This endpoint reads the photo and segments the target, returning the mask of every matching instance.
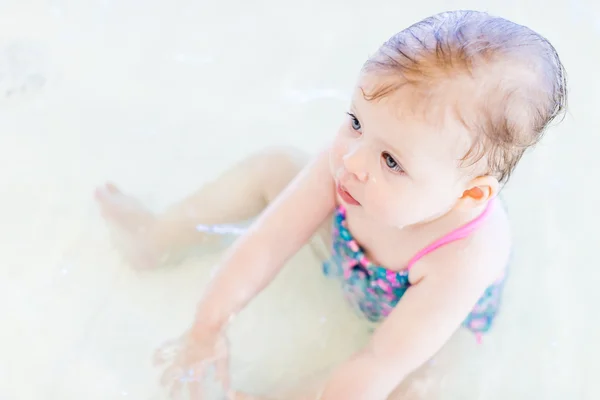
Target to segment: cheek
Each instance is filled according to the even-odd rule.
[[[435,196],[430,196],[421,189],[413,186],[408,182],[398,182],[391,186],[386,182],[381,184],[371,184],[368,192],[369,196],[368,201],[368,205],[373,216],[376,216],[379,221],[387,225],[397,227],[402,227],[418,223],[429,218],[433,215],[439,213],[439,203],[435,200]]]
[[[334,175],[343,165],[343,158],[347,151],[347,145],[339,133],[335,138],[331,146],[330,153],[330,166]]]
[[[409,211],[413,214],[411,217],[411,223],[416,223],[432,219],[444,214],[450,210],[457,199],[452,195],[453,191],[445,182],[438,182],[438,183],[421,189],[410,201],[410,205],[407,206],[407,211]]]
[[[406,210],[411,207],[407,204],[411,202],[406,193],[404,193],[396,187],[390,187],[385,180],[381,179],[374,182],[369,182],[369,186],[365,193],[367,195],[366,202],[370,214],[378,219],[382,223],[392,226],[402,226],[406,225],[406,220],[412,216]]]

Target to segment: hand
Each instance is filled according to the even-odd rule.
[[[228,394],[227,400],[273,400],[272,398],[268,398],[263,396],[253,395],[248,394],[236,391],[230,390]]]
[[[154,359],[155,365],[166,365],[161,378],[161,384],[170,388],[170,398],[181,398],[183,391],[187,389],[190,400],[201,400],[203,396],[203,383],[209,368],[214,365],[216,369],[217,380],[221,383],[225,392],[229,392],[228,344],[225,336],[222,331],[210,328],[195,327],[179,338],[165,343],[156,351]]]

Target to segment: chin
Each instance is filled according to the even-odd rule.
[[[415,216],[414,214],[402,215],[397,214],[394,210],[390,210],[387,212],[384,210],[379,209],[378,212],[370,212],[369,214],[375,217],[382,223],[388,226],[393,227],[397,229],[403,229],[423,224],[435,219],[438,218],[438,213],[424,216]]]

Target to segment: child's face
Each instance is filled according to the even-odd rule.
[[[342,186],[360,205],[368,215],[388,225],[402,227],[426,222],[451,210],[467,188],[469,179],[464,169],[460,168],[459,161],[470,148],[470,137],[460,124],[447,115],[444,122],[437,125],[427,122],[422,112],[416,113],[410,111],[410,99],[404,89],[381,99],[370,101],[364,99],[361,87],[367,92],[376,83],[376,77],[362,76],[358,83],[348,115],[335,138],[331,155],[331,169],[337,184]]]

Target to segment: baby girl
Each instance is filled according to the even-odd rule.
[[[309,241],[327,243],[331,255],[324,265],[324,273],[338,278],[349,303],[368,319],[379,323],[367,346],[335,369],[319,391],[306,399],[339,400],[384,400],[413,371],[430,359],[462,325],[480,339],[492,326],[499,309],[511,248],[508,218],[497,196],[526,150],[539,141],[548,124],[564,111],[566,100],[565,72],[554,48],[545,38],[524,26],[480,12],[460,11],[439,14],[422,20],[391,37],[363,64],[345,118],[330,145],[308,163],[299,151],[276,149],[253,155],[160,216],[152,213],[108,183],[96,192],[104,216],[126,235],[129,262],[137,266],[154,266],[187,247],[204,242],[211,234],[197,232],[196,225],[234,222],[257,216],[252,225],[229,249],[203,296],[189,330],[179,339],[172,357],[165,359],[162,349],[157,354],[167,365],[163,381],[177,392],[188,386],[197,391],[207,366],[214,362],[225,372],[224,382],[227,386],[224,332],[230,319],[272,281],[287,260]],[[231,398],[245,398],[231,390]]]

